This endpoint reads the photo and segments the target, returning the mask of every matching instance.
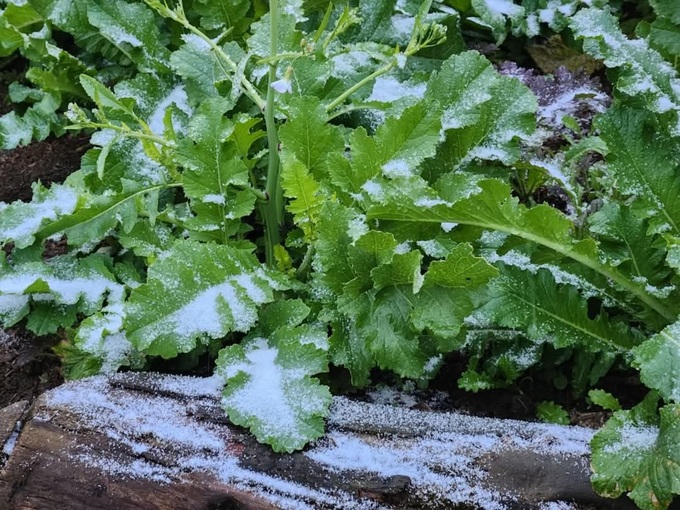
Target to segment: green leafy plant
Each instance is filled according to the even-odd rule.
[[[226,1],[230,15],[211,2],[115,1],[80,0],[67,7],[53,0],[8,3],[0,18],[6,20],[16,8],[33,9],[46,27],[69,33],[85,66],[65,79],[74,91],[66,115],[70,129],[91,130],[93,147],[83,158],[81,169],[48,190],[36,183],[32,203],[0,204],[0,319],[5,327],[26,319],[27,328],[42,334],[68,329],[70,341],[61,349],[73,377],[146,366],[154,359],[209,352],[225,385],[223,405],[230,419],[279,451],[292,451],[321,436],[330,401],[329,389],[316,377],[333,366],[346,368],[355,387],[367,386],[376,368],[425,383],[435,375],[449,352],[462,350],[471,357],[459,386],[473,391],[512,384],[530,366],[570,366],[573,392],[583,394],[615,365],[636,366],[651,395],[634,410],[618,410],[593,442],[594,487],[610,497],[627,492],[641,508],[664,508],[680,490],[677,481],[678,375],[672,371],[678,352],[678,247],[680,243],[677,166],[680,89],[672,47],[658,39],[658,23],[677,23],[677,12],[665,2],[653,2],[659,18],[641,23],[637,40],[625,37],[605,2],[480,0],[447,4],[366,0],[354,6],[274,0],[269,3]],[[511,32],[518,38],[548,31],[569,32],[574,46],[605,62],[614,88],[613,103],[590,79],[537,77],[517,67],[498,70],[481,53],[465,50],[461,22],[500,42]],[[65,237],[68,252],[48,260],[42,258],[44,243]],[[542,415],[563,422],[565,415],[546,402]],[[24,36],[4,52],[28,51]],[[603,394],[591,393],[592,402],[614,406]],[[549,195],[558,189],[561,206]]]

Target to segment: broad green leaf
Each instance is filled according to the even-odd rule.
[[[370,272],[372,278],[376,289],[380,290],[386,287],[407,284],[412,284],[414,294],[418,292],[422,286],[424,278],[421,273],[421,269],[423,256],[419,251],[413,251],[406,253],[400,253],[394,254],[390,261],[375,268]]]
[[[446,130],[446,139],[438,150],[437,158],[432,161],[434,165],[444,165],[445,169],[456,169],[475,160],[494,160],[509,165],[517,161],[520,156],[520,140],[528,140],[535,129],[537,102],[530,90],[517,79],[506,77],[498,77],[493,81],[487,81],[492,86],[477,85],[474,81],[477,75],[465,76],[474,82],[466,85],[456,78],[455,84],[465,89],[469,87],[478,88],[479,95],[468,91],[461,95],[444,113],[442,122]],[[485,69],[477,62],[471,71],[484,73]]]
[[[426,96],[429,100],[438,102],[443,111],[442,120],[442,129],[457,129],[476,124],[480,120],[480,116],[483,105],[492,99],[491,90],[501,77],[493,68],[491,62],[476,52],[469,51],[459,55],[455,55],[446,60],[438,71],[428,82]]]
[[[200,101],[212,97],[225,96],[227,92],[231,90],[233,100],[241,89],[232,86],[236,79],[232,77],[232,72],[225,65],[206,42],[194,34],[184,34],[183,39],[186,43],[170,55],[170,65],[175,72],[183,78],[190,96]],[[221,48],[231,59],[235,63],[240,66],[244,66],[247,61],[245,54],[236,43],[227,43]]]
[[[303,96],[290,101],[287,122],[279,129],[279,138],[281,143],[282,159],[287,159],[289,153],[297,160],[302,163],[311,174],[318,180],[327,174],[327,160],[331,153],[342,153],[344,146],[343,136],[339,128],[328,123],[328,116],[317,98]]]
[[[189,124],[189,137],[181,141],[176,152],[176,160],[185,167],[183,174],[183,186],[185,195],[191,200],[192,208],[198,215],[198,220],[216,225],[225,240],[233,231],[232,222],[250,213],[254,207],[255,195],[241,192],[240,188],[249,187],[248,168],[238,155],[238,147],[228,139],[234,132],[234,125],[224,114],[225,103],[219,100],[208,100],[201,105]]]
[[[536,414],[539,419],[544,422],[562,425],[569,425],[570,421],[569,415],[565,409],[560,405],[552,401],[544,401],[536,405]]]
[[[611,321],[602,313],[595,320],[588,317],[586,300],[571,286],[557,285],[549,270],[541,269],[535,274],[510,266],[501,266],[501,275],[490,283],[490,300],[474,313],[477,320],[494,325],[525,330],[530,338],[538,342],[547,341],[559,348],[575,346],[591,351],[608,350],[616,350],[624,352],[637,344],[638,340],[627,327],[622,324]]]
[[[318,226],[318,238],[315,244],[317,255],[315,262],[313,293],[324,301],[342,293],[344,285],[353,277],[354,271],[349,261],[348,248],[352,240],[348,233],[348,225],[355,217],[355,213],[350,209],[333,202],[327,201],[322,208]]]
[[[666,234],[664,238],[666,241],[667,254],[666,257],[666,262],[676,273],[680,273],[680,238],[678,237]]]
[[[294,327],[300,325],[307,317],[311,310],[301,299],[281,299],[270,304],[264,307],[260,315],[258,331],[269,338],[278,328],[285,327]]]
[[[167,72],[169,52],[161,43],[160,35],[153,12],[142,3],[130,3],[124,0],[93,0],[88,3],[87,12],[87,18],[90,24],[98,29],[100,34],[113,44],[131,60],[137,64],[141,70],[149,72]]]
[[[680,322],[675,322],[633,350],[634,357],[634,365],[639,368],[641,381],[648,387],[656,389],[666,402],[680,403],[680,381],[678,377],[677,368],[680,364]]]
[[[129,365],[129,358],[133,351],[132,345],[126,336],[123,326],[124,315],[122,295],[118,300],[109,300],[102,310],[87,318],[79,325],[74,341],[74,345],[80,352],[85,353],[99,360],[97,373],[108,374],[115,373],[122,365]]]
[[[620,72],[615,84],[616,88],[629,96],[642,98],[649,109],[660,114],[673,110],[674,120],[671,131],[674,136],[680,135],[680,118],[677,113],[680,109],[680,79],[675,69],[661,57],[657,51],[651,48],[645,39],[632,40],[622,33],[614,16],[605,10],[590,8],[581,10],[573,16],[570,25],[576,37],[583,40],[583,50],[598,59],[602,59],[608,68],[620,68]]]
[[[664,251],[657,247],[652,246],[652,237],[647,236],[648,223],[633,213],[629,207],[620,205],[616,203],[608,203],[589,217],[589,230],[599,236],[599,246],[612,265],[618,267],[637,278],[645,278],[652,286],[663,282],[668,275],[668,270],[663,267]]]
[[[327,387],[320,385],[318,380],[309,376],[327,371],[327,354],[310,344],[303,344],[285,335],[278,335],[277,339],[252,338],[239,345],[232,345],[222,350],[216,364],[216,372],[226,380],[227,384],[223,394],[222,403],[232,423],[248,428],[260,442],[270,444],[276,452],[290,452],[301,449],[309,442],[321,436],[324,431],[324,418],[327,414],[331,401],[331,396]]]
[[[363,294],[349,306],[344,306],[342,311],[349,316],[356,318],[357,335],[366,342],[368,349],[372,354],[378,367],[385,370],[391,370],[403,377],[417,378],[422,376],[427,357],[420,347],[418,337],[415,330],[411,325],[409,321],[412,305],[410,300],[411,286],[387,287],[374,295]]]
[[[124,119],[131,119],[133,122],[137,117],[134,111],[136,103],[135,99],[125,98],[119,98],[110,90],[96,79],[84,74],[80,75],[80,83],[87,94],[100,108],[105,110],[107,114],[114,112],[123,116]]]
[[[202,27],[209,29],[214,29],[225,30],[230,29],[238,31],[246,16],[251,6],[250,0],[200,0],[193,4],[193,8],[201,17],[200,23]]]
[[[26,328],[38,336],[57,333],[59,329],[69,327],[76,323],[77,319],[77,305],[57,305],[52,302],[46,301],[39,301],[32,304],[31,312],[28,316],[26,322]]]
[[[358,277],[367,288],[371,288],[371,282],[369,278],[374,268],[383,264],[389,264],[395,255],[395,249],[397,246],[397,242],[392,234],[374,230],[367,232],[360,237],[351,245],[347,248],[348,252],[347,257],[353,272],[353,275],[345,274],[348,280],[355,276]]]
[[[343,317],[332,323],[332,335],[330,338],[330,350],[331,360],[334,365],[346,367],[350,372],[351,382],[353,386],[361,388],[366,386],[369,382],[370,371],[375,365],[375,361],[373,353],[369,350],[364,339],[357,328],[355,320],[347,317]]]
[[[665,18],[656,19],[650,26],[649,31],[649,41],[652,47],[666,53],[667,55],[676,56],[680,55],[680,26]]]
[[[445,352],[454,348],[454,345],[448,342],[456,337],[462,328],[465,318],[469,316],[475,306],[472,297],[468,291],[485,284],[498,274],[498,270],[489,264],[482,258],[473,255],[472,247],[467,244],[461,244],[456,246],[444,260],[431,263],[422,283],[422,288],[418,291],[411,316],[412,324],[419,330],[429,330],[439,337],[440,349]]]
[[[71,215],[78,205],[78,192],[70,187],[61,185],[54,185],[48,189],[37,183],[33,185],[33,200],[28,203],[17,201],[11,204],[0,203],[0,245],[12,241],[18,249],[30,246],[34,242],[36,235],[44,224],[55,221],[64,216]]]
[[[653,8],[656,13],[659,17],[666,17],[670,19],[673,23],[680,25],[680,5],[673,0],[650,0],[650,4]]]
[[[603,390],[597,389],[588,391],[588,396],[592,403],[601,407],[606,410],[615,411],[621,410],[621,406],[617,398],[611,394]]]
[[[53,94],[45,94],[42,100],[29,108],[21,116],[12,111],[0,117],[0,150],[10,150],[22,145],[28,145],[32,140],[40,141],[46,139],[53,130],[62,133],[63,129],[59,131],[61,122],[56,112],[59,107],[59,102]]]
[[[680,494],[680,405],[668,405],[661,408],[657,417],[655,398],[629,411],[617,411],[602,429],[596,433],[591,443],[592,453],[591,465],[593,470],[592,482],[597,492],[607,497],[615,498],[625,493],[643,510],[667,509],[674,495]]]
[[[389,117],[378,129],[374,137],[368,136],[363,129],[354,130],[350,136],[351,152],[351,167],[342,165],[336,156],[333,160],[333,167],[331,171],[331,180],[337,185],[344,187],[346,192],[359,193],[363,190],[372,195],[375,188],[374,177],[382,175],[388,178],[404,177],[417,174],[419,165],[426,159],[434,156],[440,141],[440,115],[437,109],[429,108],[422,102],[406,109],[399,117]]]
[[[170,248],[172,241],[172,234],[171,230],[168,226],[158,222],[153,226],[146,220],[136,221],[136,223],[129,232],[120,232],[118,238],[119,241],[123,247],[134,252],[134,254],[140,257],[157,257]]]
[[[643,285],[633,281],[601,261],[594,241],[588,239],[574,242],[571,234],[572,222],[557,210],[546,205],[540,205],[529,209],[519,204],[517,199],[511,197],[508,185],[496,180],[484,180],[464,179],[454,187],[442,188],[443,199],[437,195],[422,182],[414,180],[384,189],[383,204],[376,204],[369,207],[367,214],[369,220],[427,223],[452,223],[479,227],[489,230],[503,232],[546,247],[589,268],[610,279],[668,320],[672,320],[677,316],[676,312],[647,291]]]
[[[609,149],[607,157],[608,170],[614,174],[619,192],[628,197],[634,197],[633,209],[639,212],[650,221],[650,233],[667,232],[676,235],[680,234],[680,182],[677,178],[677,170],[680,166],[680,160],[677,155],[680,145],[665,134],[652,115],[645,111],[622,107],[618,107],[597,118],[596,125]]]
[[[320,186],[303,163],[290,157],[282,157],[281,183],[283,190],[284,196],[290,199],[286,207],[293,215],[296,225],[301,228],[308,242],[315,238],[315,232],[321,208],[325,200],[320,191]]]
[[[190,352],[196,345],[197,339],[205,337],[220,338],[232,331],[247,332],[256,324],[258,307],[273,300],[272,287],[280,287],[260,264],[254,256],[226,245],[204,244],[191,241],[178,241],[165,255],[149,267],[147,283],[133,290],[125,308],[126,319],[125,326],[128,338],[138,350],[154,355],[173,357],[182,352]]]

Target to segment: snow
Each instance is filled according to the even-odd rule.
[[[168,318],[167,323],[172,326],[173,330],[180,335],[187,337],[203,333],[216,337],[224,333],[221,321],[224,315],[221,304],[226,302],[233,321],[233,326],[236,331],[248,331],[257,321],[257,315],[255,309],[245,304],[239,295],[234,284],[238,279],[230,279],[221,284],[212,286],[202,291]],[[266,298],[262,300],[250,299],[261,304]]]
[[[143,43],[134,35],[127,32],[119,26],[113,25],[101,25],[99,28],[101,34],[105,37],[113,42],[117,45],[120,45],[126,43],[134,47],[142,47]]]
[[[509,17],[520,15],[523,13],[523,8],[520,6],[513,3],[512,0],[484,0],[486,5],[493,13],[497,14],[511,16]]]
[[[406,178],[414,175],[408,164],[408,162],[402,159],[393,159],[386,163],[382,167],[382,172],[385,177],[392,179],[400,178]]]
[[[417,199],[414,203],[417,207],[430,208],[440,205],[444,205],[449,206],[453,205],[453,204],[444,200],[440,199],[422,197]]]
[[[293,408],[290,404],[290,395],[285,392],[286,373],[276,361],[278,354],[278,348],[270,347],[267,340],[263,338],[255,338],[248,345],[245,350],[246,359],[248,363],[227,365],[224,371],[224,375],[227,379],[235,377],[239,373],[246,373],[248,382],[242,387],[226,398],[229,406],[234,407],[261,423],[264,427],[264,434],[268,437],[280,434],[281,430],[292,431],[297,430],[299,426]]]
[[[458,223],[452,222],[443,222],[439,225],[443,231],[447,233],[449,232],[458,225]]]
[[[2,448],[2,453],[7,457],[11,456],[16,446],[19,435],[22,428],[22,421],[18,420],[15,424],[11,434],[5,442]]]
[[[394,31],[392,35],[399,40],[408,41],[413,31],[415,24],[415,17],[408,15],[397,14],[391,17],[391,24]]]
[[[203,53],[209,53],[212,49],[209,43],[200,37],[194,34],[183,34],[181,37],[183,41],[193,49]]]
[[[88,430],[104,434],[125,448],[100,451],[93,455],[86,444],[78,443],[70,450],[75,460],[117,476],[155,480],[161,483],[172,483],[198,472],[239,488],[255,492],[277,507],[294,509],[331,507],[359,509],[382,508],[377,502],[358,501],[350,492],[309,488],[279,477],[249,470],[241,465],[242,441],[211,416],[220,416],[219,402],[223,381],[220,377],[204,378],[126,373],[108,379],[100,375],[84,381],[68,383],[46,394],[47,407],[40,407],[33,420],[50,420],[63,409],[78,417]],[[382,403],[356,402],[343,397],[335,398],[327,423],[330,430],[325,437],[301,454],[321,464],[318,468],[336,472],[349,482],[367,475],[408,477],[407,491],[449,506],[464,504],[489,510],[510,508],[513,494],[496,492],[486,484],[486,472],[479,465],[488,454],[525,448],[574,460],[576,469],[587,469],[588,446],[594,431],[589,429],[465,416],[455,413],[425,412],[404,408],[419,403],[415,396],[386,388],[372,394],[371,399]],[[292,418],[274,402],[283,397],[274,357],[277,353],[262,340],[256,341],[258,348],[247,353],[249,364],[235,367],[230,371],[243,370],[262,379],[240,397],[258,400],[264,392],[274,403],[272,407],[262,405],[259,410],[271,419],[272,413],[285,424]],[[120,389],[115,382],[134,387],[140,384],[155,391],[156,395]],[[152,459],[161,458],[171,444],[177,463],[159,463]],[[394,430],[388,435],[352,434],[352,430]],[[633,430],[643,445],[649,444],[650,431]],[[552,501],[546,509],[561,510],[569,507]],[[127,451],[143,456],[134,459]]]
[[[392,76],[381,76],[376,79],[371,94],[366,101],[391,102],[396,101],[405,97],[422,98],[426,92],[427,83],[419,83],[414,85],[407,82],[401,82]]]
[[[57,26],[66,24],[73,4],[72,0],[56,0],[52,5],[51,14],[50,12],[49,19],[52,20]]]
[[[367,181],[362,185],[362,189],[366,192],[371,199],[381,203],[385,200],[385,194],[381,184],[372,179]]]
[[[56,296],[58,303],[72,305],[83,299],[86,305],[91,306],[98,303],[108,291],[118,296],[122,291],[123,287],[119,284],[103,277],[95,275],[88,277],[57,277],[46,273],[32,272],[25,273],[10,273],[0,277],[0,288],[4,294],[22,294],[37,281],[41,280],[49,286],[50,294],[33,294],[34,299],[52,299]]]
[[[410,241],[404,241],[395,247],[394,252],[396,254],[404,254],[408,253],[411,249],[410,245]]]
[[[640,425],[638,426],[632,423],[627,423],[619,430],[619,441],[608,444],[602,450],[603,453],[609,453],[624,454],[628,456],[632,456],[641,457],[648,454],[649,450],[653,449],[659,436],[659,428],[651,425],[644,426]]]
[[[331,58],[335,74],[342,76],[348,76],[353,75],[361,68],[369,66],[372,60],[371,56],[367,53],[361,50],[351,50],[345,53],[342,53]]]
[[[423,251],[427,255],[434,258],[445,258],[449,254],[449,250],[439,242],[435,240],[421,240],[416,243]]]
[[[162,136],[164,131],[164,119],[166,111],[171,105],[175,105],[180,110],[190,116],[194,110],[189,106],[187,93],[182,85],[176,85],[168,94],[168,95],[159,102],[147,121],[150,129],[159,136]]]
[[[76,191],[66,186],[55,185],[50,189],[49,194],[45,199],[28,203],[16,202],[8,206],[4,206],[0,211],[6,213],[0,226],[0,240],[9,241],[25,241],[38,231],[43,222],[47,220],[53,221],[63,215],[71,214],[76,208],[78,201],[78,195]]]
[[[348,224],[347,235],[354,241],[358,240],[362,236],[369,231],[367,220],[366,216],[362,214],[358,214],[357,216],[350,220]]]

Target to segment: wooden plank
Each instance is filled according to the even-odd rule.
[[[593,493],[588,480],[587,430],[407,409],[335,398],[326,436],[307,450],[290,455],[278,454],[254,441],[248,432],[229,424],[219,404],[219,380],[130,373],[69,383],[44,394],[32,406],[17,441],[0,472],[0,509],[174,509],[375,508],[481,508],[487,510],[507,508],[544,508],[547,502],[568,500],[576,503],[559,508],[634,508],[627,500],[605,501]],[[16,411],[4,410],[10,422],[19,416]]]

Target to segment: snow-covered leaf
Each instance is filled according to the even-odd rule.
[[[223,394],[223,405],[231,421],[235,424],[248,427],[258,440],[271,445],[275,451],[288,452],[301,449],[304,445],[322,435],[324,428],[324,418],[327,414],[331,401],[329,389],[321,384],[312,375],[327,371],[327,357],[325,352],[308,343],[300,343],[297,338],[284,334],[280,334],[269,340],[261,337],[252,338],[238,345],[229,346],[221,351],[216,366],[216,372],[226,380],[227,386]]]
[[[262,266],[253,255],[226,245],[206,244],[189,241],[179,241],[149,268],[147,283],[133,290],[125,308],[125,326],[128,338],[138,350],[166,357],[172,357],[181,352],[189,352],[194,348],[198,339],[205,337],[220,338],[232,331],[247,332],[256,324],[258,307],[273,300],[272,288],[284,288],[272,278],[273,274]]]
[[[95,255],[80,260],[69,256],[53,257],[48,263],[30,262],[13,266],[6,263],[0,265],[0,319],[6,327],[16,323],[28,313],[30,302],[49,302],[56,305],[51,311],[58,316],[49,320],[58,320],[63,326],[63,307],[75,306],[78,312],[89,315],[100,309],[105,298],[113,300],[121,299],[124,287],[118,283],[105,265],[103,259]],[[43,313],[49,313],[49,308],[42,308]]]
[[[625,492],[642,510],[650,510],[668,507],[674,495],[680,494],[680,406],[675,404],[662,407],[657,416],[656,399],[651,396],[630,411],[617,411],[614,415],[594,437],[591,443],[592,453],[591,465],[594,472],[592,479],[595,489],[601,494],[614,499]]]
[[[676,368],[680,363],[680,322],[675,322],[639,346],[634,349],[635,365],[639,368],[641,381],[648,387],[656,389],[666,402],[680,403],[680,382],[677,376]]]
[[[33,185],[33,200],[28,203],[18,201],[8,205],[0,202],[0,245],[13,241],[18,248],[24,248],[31,245],[35,241],[36,234],[45,223],[54,221],[63,216],[71,214],[77,208],[79,196],[76,190],[64,185],[54,185],[48,190],[38,183]]]
[[[630,39],[621,32],[616,18],[606,10],[591,8],[580,10],[572,19],[570,25],[577,38],[582,39],[584,50],[596,58],[602,59],[608,68],[620,68],[620,74],[616,82],[616,88],[629,96],[640,97],[651,111],[659,113],[673,112],[675,120],[670,130],[674,136],[680,136],[680,78],[676,70],[655,50],[650,47],[646,39]]]
[[[616,176],[618,191],[628,197],[635,198],[633,209],[650,221],[650,233],[667,232],[676,235],[680,234],[680,183],[677,178],[677,170],[680,165],[680,161],[677,156],[680,144],[659,126],[653,115],[646,111],[627,108],[614,108],[596,120],[596,126],[609,149],[607,157],[608,169]]]

